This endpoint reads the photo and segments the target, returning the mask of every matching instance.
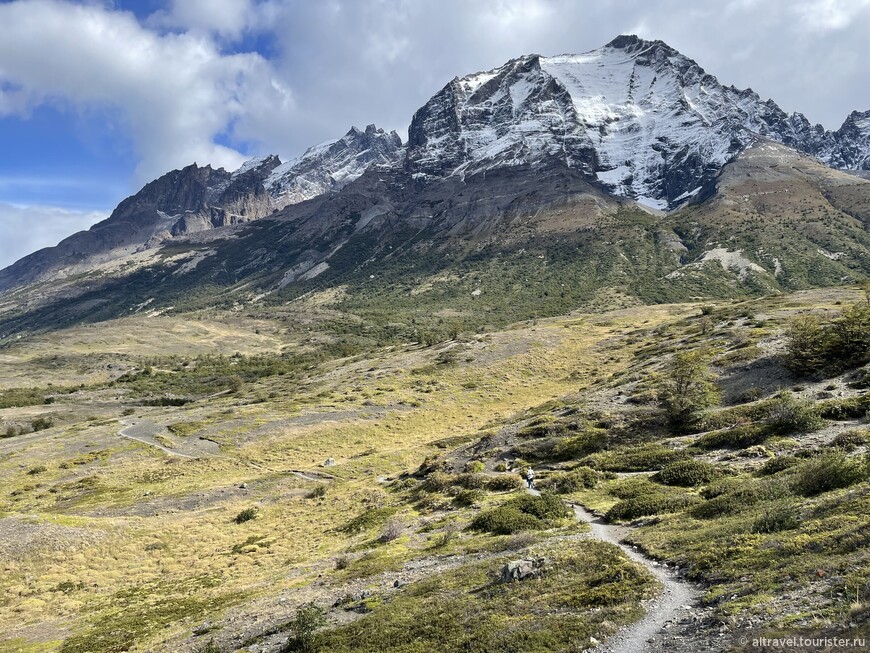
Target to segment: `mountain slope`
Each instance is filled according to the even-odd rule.
[[[591,53],[546,58],[534,55],[517,59],[496,70],[453,80],[414,115],[406,147],[396,135],[370,126],[308,150],[301,158],[282,165],[276,156],[253,159],[233,173],[194,166],[164,176],[124,202],[106,222],[0,271],[0,336],[140,312],[188,311],[212,307],[279,306],[311,293],[332,292],[331,308],[366,323],[377,333],[395,323],[395,332],[413,338],[424,329],[449,329],[443,316],[471,328],[613,303],[662,302],[709,296],[733,297],[866,279],[870,248],[866,230],[870,189],[859,168],[867,163],[867,114],[854,113],[838,132],[826,132],[748,91],[723,86],[694,62],[663,43],[624,36]],[[853,168],[850,175],[823,165],[822,160]]]

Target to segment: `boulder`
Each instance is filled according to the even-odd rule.
[[[515,581],[521,581],[539,576],[543,573],[544,562],[544,558],[531,558],[512,561],[509,562],[502,567],[500,578],[501,582],[509,583]]]

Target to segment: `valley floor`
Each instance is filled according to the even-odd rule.
[[[105,323],[23,341],[0,352],[0,498],[0,651],[258,651],[304,650],[299,608],[313,603],[319,629],[309,651],[417,651],[744,650],[737,635],[809,632],[861,636],[869,630],[870,566],[866,535],[870,509],[870,485],[866,476],[814,493],[794,490],[813,462],[842,453],[846,464],[866,458],[865,411],[849,408],[865,395],[847,374],[824,380],[796,380],[779,362],[788,318],[810,311],[826,316],[864,298],[852,287],[724,303],[648,306],[520,323],[500,332],[467,334],[434,346],[397,345],[343,358],[317,359],[289,368],[285,354],[307,347],[286,325],[228,315]],[[722,397],[691,433],[669,431],[647,394],[672,353],[701,346],[711,349]],[[732,436],[768,422],[768,404],[781,389],[811,403],[825,418],[816,428],[736,440]],[[690,484],[667,484],[656,472],[690,458],[710,477]],[[502,567],[520,559],[535,567],[531,578],[500,583]],[[523,492],[519,470],[535,467],[544,498]],[[575,519],[564,503],[580,506],[604,518]],[[759,527],[782,518],[785,510],[799,520]],[[247,377],[254,364],[275,370]]]

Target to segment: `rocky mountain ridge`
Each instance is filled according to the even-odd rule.
[[[763,101],[755,92],[722,85],[695,62],[661,41],[647,41],[634,36],[620,36],[601,48],[583,54],[548,57],[528,54],[493,70],[454,79],[416,113],[410,127],[406,168],[413,172],[432,176],[477,174],[495,168],[533,163],[557,157],[603,184],[611,193],[633,199],[657,209],[672,209],[694,196],[727,162],[761,136],[811,154],[830,167],[865,170],[870,164],[870,113],[853,113],[839,130],[832,132],[811,124],[802,114],[787,115],[771,100]]]
[[[109,219],[48,249],[32,254],[0,272],[0,291],[35,282],[103,273],[94,267],[150,251],[161,266],[184,251],[232,238],[235,243],[230,259],[202,265],[228,284],[253,274],[279,288],[317,278],[343,257],[342,269],[362,265],[383,244],[413,239],[408,255],[448,242],[499,248],[522,240],[516,231],[498,226],[515,223],[524,213],[557,215],[565,204],[585,207],[584,212],[571,209],[572,223],[559,223],[550,234],[598,228],[626,204],[673,211],[714,197],[723,168],[759,143],[778,142],[832,166],[860,174],[870,165],[870,113],[853,113],[835,133],[810,124],[802,114],[789,115],[751,91],[723,86],[696,63],[660,41],[622,35],[603,47],[581,55],[521,56],[494,70],[454,79],[413,115],[406,146],[395,132],[388,133],[372,125],[310,149],[287,164],[274,155],[251,159],[235,172],[194,165],[166,174],[120,204]],[[858,207],[849,215],[862,215],[865,189],[855,178]],[[352,258],[346,254],[356,240],[370,242]],[[269,217],[270,224],[255,230],[250,223]],[[190,255],[198,262],[220,249]],[[826,179],[819,166],[806,174]],[[665,242],[677,237],[664,232]]]

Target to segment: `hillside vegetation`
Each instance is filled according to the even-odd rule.
[[[743,632],[867,632],[870,583],[866,536],[868,500],[865,357],[845,355],[849,323],[866,313],[864,293],[843,288],[731,302],[662,305],[517,323],[507,330],[475,334],[459,330],[452,339],[428,346],[357,341],[355,350],[338,348],[336,337],[312,332],[304,347],[286,323],[213,312],[193,334],[184,321],[162,320],[164,352],[147,344],[148,322],[141,322],[143,349],[118,353],[110,324],[99,338],[84,326],[62,333],[70,349],[46,358],[44,337],[25,341],[4,351],[11,374],[2,395],[0,454],[0,546],[4,567],[0,588],[0,651],[257,651],[577,650],[605,640],[647,610],[641,601],[659,592],[657,580],[618,548],[593,538],[554,497],[586,505],[613,523],[633,524],[625,536],[702,588],[691,637],[714,633],[721,645],[735,645],[731,635]],[[796,370],[797,328],[816,323],[826,358],[837,366]],[[506,584],[497,580],[505,563],[519,559],[542,560],[535,578]],[[236,332],[239,353],[217,356],[197,333]],[[518,469],[535,466],[543,504],[524,495]]]

